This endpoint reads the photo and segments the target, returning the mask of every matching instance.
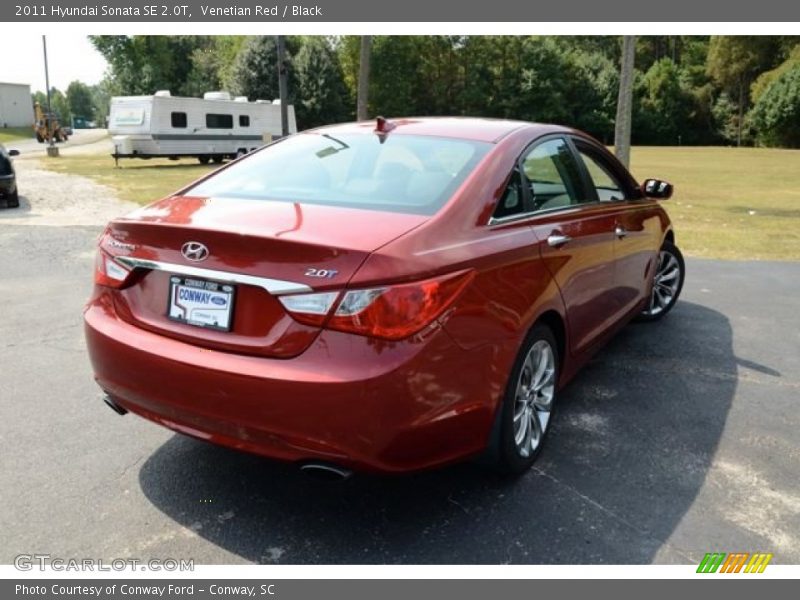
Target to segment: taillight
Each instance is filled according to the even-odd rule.
[[[98,250],[95,263],[95,276],[94,278],[95,284],[113,288],[120,288],[124,286],[132,271],[114,260],[113,258],[102,250]]]
[[[280,301],[296,320],[302,323],[314,326],[321,326],[327,317],[334,303],[339,295],[339,292],[328,292],[326,293],[319,293],[292,295],[279,297]]]
[[[282,296],[280,301],[296,320],[308,324],[360,335],[395,340],[406,338],[422,330],[440,316],[452,303],[472,278],[472,271],[467,271],[412,283],[346,291],[337,304],[340,293],[335,292]],[[332,316],[328,316],[334,305],[336,309]]]

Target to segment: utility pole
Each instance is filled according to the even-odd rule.
[[[285,57],[285,36],[276,36],[277,48],[277,64],[279,79],[279,91],[281,120],[282,136],[289,136],[288,113],[288,72]]]
[[[357,87],[357,109],[356,120],[363,121],[368,119],[368,100],[371,52],[372,44],[372,36],[361,36],[359,72]]]
[[[630,150],[631,134],[633,77],[636,36],[623,36],[623,42],[618,99],[616,115],[614,144],[616,157],[628,168],[630,163]]]
[[[51,100],[51,93],[49,81],[49,75],[47,53],[46,36],[42,35],[46,85],[47,105],[47,113],[45,117],[47,125],[48,141],[47,155],[50,157],[55,157],[59,156],[59,151],[54,142],[53,135],[53,130]]]

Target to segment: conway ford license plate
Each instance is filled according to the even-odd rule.
[[[168,317],[173,320],[190,325],[224,331],[229,331],[231,324],[235,291],[233,286],[205,280],[175,276],[170,277],[170,292]]]

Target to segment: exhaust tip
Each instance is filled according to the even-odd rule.
[[[313,478],[325,481],[343,481],[349,479],[353,473],[351,470],[336,465],[318,462],[309,462],[300,466],[300,471]]]
[[[123,415],[127,414],[127,410],[119,405],[109,396],[105,395],[103,398],[104,403],[108,406],[115,412],[119,415],[123,416]]]

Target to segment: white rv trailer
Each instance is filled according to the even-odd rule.
[[[280,104],[261,100],[250,103],[246,97],[233,98],[226,92],[208,92],[201,98],[171,96],[168,91],[160,91],[151,96],[112,97],[109,118],[109,132],[112,136],[115,158],[196,157],[201,163],[218,162],[249,152],[281,136]],[[288,106],[289,133],[297,133],[293,106]]]

